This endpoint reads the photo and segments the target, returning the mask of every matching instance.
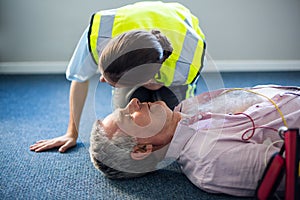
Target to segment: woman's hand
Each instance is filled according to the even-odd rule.
[[[76,146],[76,142],[77,138],[76,136],[71,136],[67,134],[56,138],[45,140],[41,140],[30,146],[30,150],[32,151],[39,152],[46,151],[55,148],[59,147],[58,151],[62,153],[69,149],[70,148]]]

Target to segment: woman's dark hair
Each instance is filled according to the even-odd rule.
[[[170,43],[166,37],[161,34],[158,30],[147,31],[139,30],[132,31],[126,32],[112,39],[103,50],[99,59],[99,66],[102,72],[104,77],[111,82],[115,83],[119,82],[121,78],[126,79],[122,82],[128,85],[133,85],[145,82],[153,78],[155,74],[159,71],[161,65],[172,53],[173,49]],[[123,77],[127,72],[131,71],[132,75],[126,78]]]

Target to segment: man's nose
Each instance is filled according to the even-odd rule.
[[[137,98],[133,98],[130,103],[131,105],[135,110],[140,108],[140,102]]]

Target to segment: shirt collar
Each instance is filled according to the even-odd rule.
[[[191,137],[196,133],[196,130],[188,126],[189,122],[189,119],[187,118],[183,118],[178,124],[177,128],[176,129],[172,140],[170,144],[166,155],[165,158],[170,159],[170,158],[175,159],[177,159],[182,151],[182,150]]]

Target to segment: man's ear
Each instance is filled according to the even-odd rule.
[[[134,160],[142,160],[149,156],[151,153],[153,148],[152,144],[139,144],[135,146],[134,145],[133,151],[131,153],[131,158]]]

